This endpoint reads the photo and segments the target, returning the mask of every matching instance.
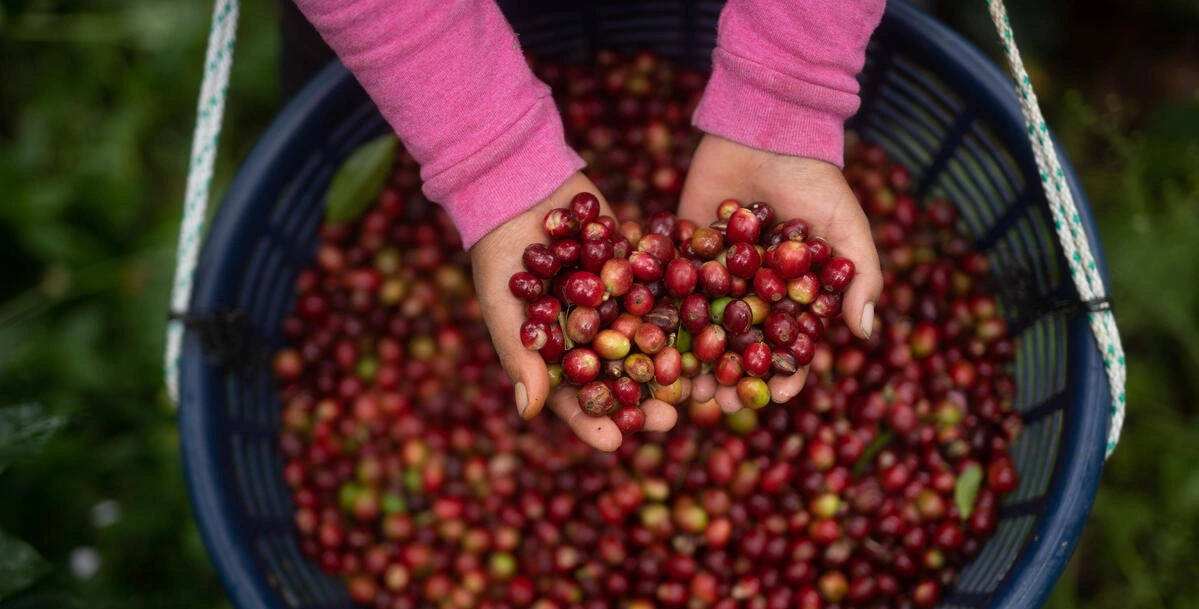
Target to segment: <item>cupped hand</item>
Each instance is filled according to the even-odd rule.
[[[543,218],[552,209],[566,207],[576,193],[591,192],[601,200],[601,214],[612,215],[612,211],[595,185],[581,172],[573,175],[558,189],[534,207],[494,229],[471,248],[474,281],[484,317],[503,368],[514,384],[516,406],[521,417],[528,420],[538,415],[546,404],[585,442],[598,450],[614,451],[622,444],[623,435],[610,417],[596,417],[583,413],[577,399],[577,388],[564,384],[551,390],[546,364],[539,353],[526,349],[519,340],[519,328],[526,318],[525,304],[514,296],[508,287],[511,275],[523,271],[522,256],[527,244],[548,242],[543,230]],[[644,431],[667,431],[677,422],[677,413],[674,407],[660,400],[650,399],[641,405],[646,417]]]
[[[680,201],[679,216],[705,226],[715,220],[716,206],[725,199],[734,198],[746,204],[757,201],[769,202],[780,219],[802,218],[810,223],[813,235],[826,238],[837,255],[849,258],[855,265],[855,276],[842,302],[842,315],[855,335],[867,339],[874,328],[874,305],[882,292],[882,277],[878,256],[867,217],[838,167],[825,161],[777,154],[753,148],[710,134],[704,134],[692,160]],[[734,388],[719,386],[709,375],[694,380],[691,398],[697,400],[715,398],[727,413],[741,408]],[[806,368],[791,376],[772,378],[769,384],[773,402],[783,403],[799,393],[807,377]]]

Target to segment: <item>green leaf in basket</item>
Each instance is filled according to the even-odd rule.
[[[0,532],[0,599],[28,587],[43,573],[47,570],[48,565],[42,557],[30,546],[24,542]]]
[[[977,463],[970,463],[960,474],[954,487],[954,499],[963,520],[967,520],[973,511],[982,480],[982,467]]]
[[[882,432],[866,447],[853,468],[853,473],[855,476],[863,473],[879,452],[889,444],[894,434],[890,429]]]
[[[23,404],[0,408],[0,473],[8,464],[36,456],[48,441],[65,423],[65,419],[60,416],[49,415],[40,404]]]
[[[356,219],[375,199],[385,184],[392,170],[398,143],[397,137],[390,133],[378,137],[360,146],[348,157],[335,174],[326,195],[326,221],[332,225],[342,224]]]

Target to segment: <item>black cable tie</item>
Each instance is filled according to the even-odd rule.
[[[1057,298],[1041,292],[1036,288],[1034,273],[1026,266],[1021,265],[1007,270],[999,284],[1006,300],[1022,318],[1032,319],[1047,311],[1051,314],[1059,314],[1071,318],[1094,313],[1113,310],[1113,302],[1110,295],[1087,300]]]
[[[222,308],[209,311],[193,312],[169,311],[168,319],[181,322],[186,328],[196,333],[210,361],[225,368],[241,372],[250,372],[256,370],[262,359],[264,351],[254,337],[244,311],[237,309]]]
[[[1112,301],[1110,297],[1107,296],[1088,300],[1049,299],[1047,303],[1047,308],[1053,313],[1063,314],[1071,318],[1087,314],[1112,310]]]

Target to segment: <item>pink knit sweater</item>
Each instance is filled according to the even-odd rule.
[[[562,124],[548,88],[528,70],[518,39],[493,0],[297,0],[297,5],[364,88],[421,167],[425,195],[445,207],[469,248],[489,231],[545,198],[585,163],[564,141]],[[863,66],[865,46],[881,18],[885,0],[729,0],[721,13],[711,79],[692,121],[700,129],[756,148],[843,164],[843,121],[856,112],[859,103],[856,76]]]

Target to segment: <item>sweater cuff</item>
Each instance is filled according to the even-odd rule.
[[[566,144],[561,121],[552,98],[548,94],[536,100],[534,106],[497,137],[461,162],[433,175],[423,175],[423,190],[428,198],[441,204],[460,232],[466,250],[492,230],[534,206],[556,190],[586,163]]]
[[[703,131],[755,148],[780,154],[824,160],[841,168],[844,164],[844,122],[858,110],[861,101],[856,93],[831,88],[790,76],[764,65],[718,48],[713,52],[713,71],[703,96],[694,114],[693,124]]]

